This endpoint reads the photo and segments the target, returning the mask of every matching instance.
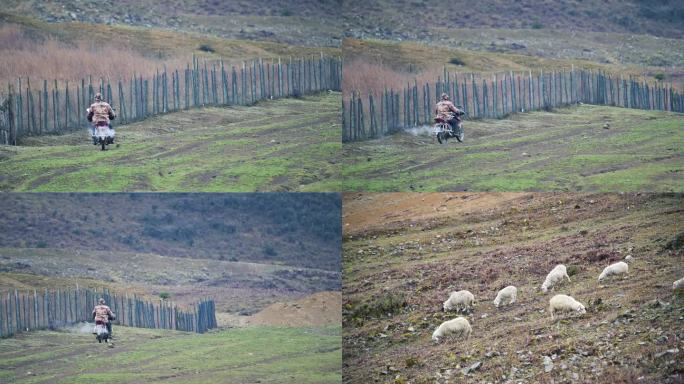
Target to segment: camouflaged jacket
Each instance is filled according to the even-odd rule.
[[[92,313],[93,316],[95,321],[101,321],[104,323],[108,323],[110,314],[112,317],[114,316],[109,307],[105,305],[96,305]]]
[[[92,104],[88,110],[88,121],[91,121],[95,126],[99,123],[104,123],[109,124],[110,120],[114,120],[116,116],[111,106],[107,102],[100,101]]]
[[[457,109],[451,101],[447,100],[440,100],[436,105],[436,116],[448,121],[458,115],[459,110]]]

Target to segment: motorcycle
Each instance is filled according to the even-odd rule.
[[[464,134],[462,124],[459,119],[454,130],[448,121],[443,118],[438,116],[434,118],[435,124],[433,131],[436,137],[437,141],[441,144],[446,143],[449,138],[456,138],[459,142],[463,142],[464,138]],[[465,114],[465,112],[460,112],[458,115],[459,117]]]
[[[103,340],[106,343],[108,343],[109,337],[109,333],[107,327],[107,325],[101,320],[97,320],[96,323],[95,327],[94,332],[99,343],[102,343]]]
[[[106,145],[113,144],[114,140],[114,130],[110,128],[107,123],[102,123],[95,126],[94,136],[93,137],[95,145],[100,145],[102,151],[106,150]]]

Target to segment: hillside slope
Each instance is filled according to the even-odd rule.
[[[153,0],[116,1],[108,0],[95,2],[90,0],[83,1],[61,0],[48,2],[3,0],[6,11],[14,14],[27,15],[53,23],[75,22],[152,27],[195,32],[227,38],[282,42],[282,43],[315,46],[333,46],[339,44],[342,33],[342,24],[339,16],[342,0],[328,0],[324,1],[308,0],[304,1],[282,0],[257,4],[247,0],[233,0],[228,2],[203,0],[162,2]]]
[[[170,191],[235,192],[271,191],[338,191],[338,163],[340,159],[340,97],[338,92],[302,98],[261,102],[254,106],[197,109],[164,115],[117,128],[118,144],[103,152],[93,146],[85,129],[61,136],[44,136],[34,139],[28,138],[17,147],[0,147],[0,190],[29,191]]]
[[[356,0],[350,0],[345,3],[343,15],[350,24],[348,32],[353,35],[376,35],[392,39],[415,39],[432,38],[435,30],[455,28],[490,28],[567,30],[628,33],[680,38],[684,36],[684,4],[675,0],[668,0],[655,3],[647,0],[612,1],[587,0],[581,1],[564,0],[560,1],[547,0],[543,1],[527,0],[512,2],[496,0],[487,0],[474,2],[462,0],[446,3],[436,0],[401,0],[395,1],[383,0],[371,2]]]
[[[302,383],[339,383],[341,354],[340,341],[340,327],[302,328],[257,327],[216,331],[201,335],[178,332],[121,327],[115,327],[115,347],[109,348],[96,342],[89,329],[76,326],[66,331],[42,331],[22,334],[12,338],[0,340],[0,382],[25,383],[49,382],[54,383],[205,383],[209,382],[280,383],[287,381]]]
[[[554,383],[680,383],[684,378],[682,367],[684,334],[681,315],[684,310],[684,296],[672,293],[672,282],[684,276],[682,195],[529,193],[481,194],[454,193],[434,194],[350,194],[344,195],[343,294],[343,381],[349,383],[437,383],[458,382]],[[442,322],[458,315],[441,311],[450,291],[470,289],[478,304],[468,318],[474,331],[469,340],[431,342],[432,331]],[[554,292],[572,295],[588,307],[586,316],[552,322],[547,311],[550,294],[542,294],[539,288],[547,273],[558,263],[566,264],[572,281],[561,284]],[[598,284],[596,278],[604,267],[632,254],[629,277]],[[498,290],[510,284],[518,287],[518,302],[511,307],[498,309],[491,304]],[[544,372],[544,356],[551,358],[553,369]]]
[[[684,187],[681,174],[684,169],[684,132],[681,128],[682,116],[678,114],[609,107],[583,105],[547,112],[536,112],[513,115],[505,120],[464,121],[465,141],[460,143],[453,139],[444,145],[438,144],[431,134],[431,127],[423,127],[379,139],[343,144],[345,164],[342,170],[343,190],[386,191],[435,191],[452,190],[505,191],[537,190],[614,191],[681,191]]]
[[[117,254],[125,252],[143,262],[147,254],[196,259],[207,259],[229,262],[250,262],[323,269],[337,273],[339,269],[340,226],[339,222],[340,198],[333,194],[209,194],[200,196],[188,194],[8,194],[0,202],[1,247],[24,249],[26,255],[49,261],[52,252],[58,260],[68,256],[75,265],[82,265],[87,262],[89,253],[98,252],[96,259],[105,258],[115,265]]]

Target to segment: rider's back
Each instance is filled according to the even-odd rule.
[[[104,123],[109,124],[110,120],[114,119],[115,115],[112,108],[107,102],[102,101],[98,101],[90,105],[89,111],[90,109],[89,115],[91,121],[96,125],[99,123]]]
[[[436,108],[438,116],[445,118],[449,118],[454,115],[454,110],[456,109],[454,105],[451,101],[447,100],[441,100],[436,104]]]
[[[98,305],[94,307],[95,319],[97,321],[102,321],[105,323],[107,323],[109,319],[109,313],[111,312],[110,308],[106,305]]]

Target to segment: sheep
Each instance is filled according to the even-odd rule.
[[[633,262],[634,258],[630,255],[627,255],[624,260],[625,260],[625,262],[629,263]]]
[[[433,332],[432,337],[432,341],[439,342],[441,338],[451,334],[455,337],[465,337],[465,339],[468,339],[471,333],[472,329],[467,319],[463,317],[457,317],[457,318],[444,322]]]
[[[515,303],[517,298],[517,288],[511,285],[504,288],[499,291],[494,301],[494,305],[498,308],[503,302],[503,305],[509,305]]]
[[[684,278],[678,280],[673,283],[673,290],[675,290],[684,289]]]
[[[585,314],[586,312],[585,306],[571,297],[566,295],[559,294],[554,296],[550,299],[550,304],[549,311],[550,311],[552,320],[554,320],[554,312],[576,312],[580,314]]]
[[[565,266],[561,264],[559,264],[551,270],[547,276],[544,282],[541,287],[542,290],[545,294],[549,288],[553,288],[556,284],[562,281],[565,276],[570,283],[571,281],[567,273],[567,270]]]
[[[466,290],[460,290],[462,291],[452,292],[447,300],[443,304],[443,310],[448,311],[452,310],[461,311],[461,310],[465,311],[471,308],[474,303],[475,299],[473,294]]]
[[[621,261],[616,263],[612,264],[605,268],[599,276],[598,281],[600,282],[607,277],[613,275],[628,274],[628,264]]]

